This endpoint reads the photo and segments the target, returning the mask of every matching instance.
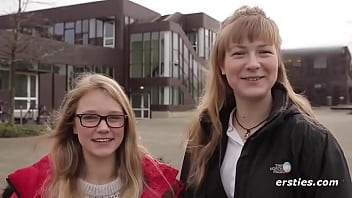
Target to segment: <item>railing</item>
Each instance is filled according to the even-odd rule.
[[[0,123],[3,123],[7,121],[8,119],[8,115],[7,110],[6,106],[7,108],[7,102],[3,101],[0,100]]]
[[[38,113],[37,120],[36,119],[37,123],[38,124],[42,124],[46,123],[49,124],[53,124],[48,122],[52,121],[51,120],[51,116],[50,113],[46,110],[46,106],[44,105],[40,105],[38,109]]]

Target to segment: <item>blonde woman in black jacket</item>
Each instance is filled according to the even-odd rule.
[[[280,52],[281,40],[278,28],[273,20],[267,17],[263,10],[257,7],[251,7],[243,6],[224,21],[210,57],[210,66],[209,79],[205,94],[199,106],[197,115],[188,131],[189,139],[181,173],[181,180],[187,184],[182,197],[189,198],[220,197],[239,198],[340,198],[347,198],[352,197],[352,188],[351,179],[343,152],[332,134],[316,120],[309,102],[302,96],[294,92],[288,80]]]

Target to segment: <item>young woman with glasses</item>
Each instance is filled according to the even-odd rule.
[[[4,192],[3,197],[37,198],[42,197],[65,198],[115,198],[119,197],[125,198],[177,197],[183,185],[176,179],[178,171],[153,159],[138,143],[135,125],[135,117],[127,97],[116,81],[99,74],[85,74],[78,78],[75,88],[69,91],[63,101],[57,123],[52,135],[54,142],[53,148],[49,154],[33,165],[16,171],[8,176],[9,187]]]

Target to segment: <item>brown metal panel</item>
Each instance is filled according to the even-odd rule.
[[[66,92],[66,86],[67,88],[66,81],[66,75],[56,74],[54,74],[54,91],[53,89],[54,95],[54,104],[53,108],[58,110],[61,104],[63,99]]]
[[[52,74],[50,73],[43,73],[39,74],[39,107],[41,108],[45,107],[48,112],[52,111],[52,106],[53,106],[52,102],[53,98],[52,91]]]

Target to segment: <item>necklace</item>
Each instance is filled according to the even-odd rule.
[[[245,140],[246,139],[250,136],[251,132],[252,129],[256,128],[262,124],[267,120],[267,118],[260,122],[256,125],[250,128],[247,128],[242,125],[238,120],[236,115],[236,111],[234,116],[236,121],[240,127],[246,130],[246,132],[244,136]]]

